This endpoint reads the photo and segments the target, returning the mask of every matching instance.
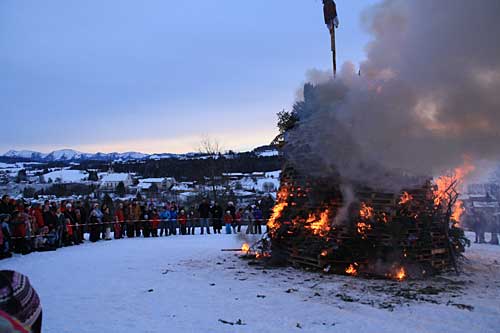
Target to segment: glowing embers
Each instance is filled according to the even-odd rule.
[[[374,209],[363,202],[362,204],[361,202],[361,207],[359,213],[361,219],[368,220],[372,219],[374,215]]]
[[[400,199],[399,204],[400,205],[404,205],[408,203],[413,200],[413,196],[407,192],[403,192],[403,193]]]
[[[356,263],[352,264],[351,264],[345,269],[345,273],[352,276],[356,276],[358,273],[357,268],[358,264]]]

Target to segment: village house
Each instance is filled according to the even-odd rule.
[[[106,191],[115,191],[117,186],[121,181],[124,184],[126,189],[131,186],[133,185],[133,180],[132,176],[128,173],[111,173],[103,175],[100,181],[100,189]]]

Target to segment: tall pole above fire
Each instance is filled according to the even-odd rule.
[[[331,40],[331,46],[333,61],[333,77],[335,80],[336,74],[336,46],[335,29],[339,27],[339,20],[338,18],[336,4],[334,0],[323,0],[323,8],[325,24],[326,24],[330,32]]]

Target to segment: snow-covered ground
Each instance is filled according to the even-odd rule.
[[[461,276],[450,274],[425,281],[413,281],[397,282],[326,275],[301,271],[290,268],[270,269],[251,265],[237,257],[237,253],[221,252],[222,248],[239,248],[244,241],[233,235],[207,235],[203,236],[184,236],[150,239],[125,239],[66,248],[51,252],[17,256],[0,262],[0,269],[15,269],[28,275],[41,296],[44,312],[44,333],[80,332],[336,332],[500,332],[500,246],[474,245],[468,251]]]

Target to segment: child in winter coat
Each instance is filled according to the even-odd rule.
[[[187,233],[187,227],[186,229],[187,223],[187,216],[184,210],[181,210],[179,215],[178,216],[178,221],[181,235],[186,235]]]
[[[232,212],[228,210],[225,214],[223,219],[225,224],[226,234],[230,234],[232,233],[231,231],[232,225],[234,220],[232,214],[230,213]]]

